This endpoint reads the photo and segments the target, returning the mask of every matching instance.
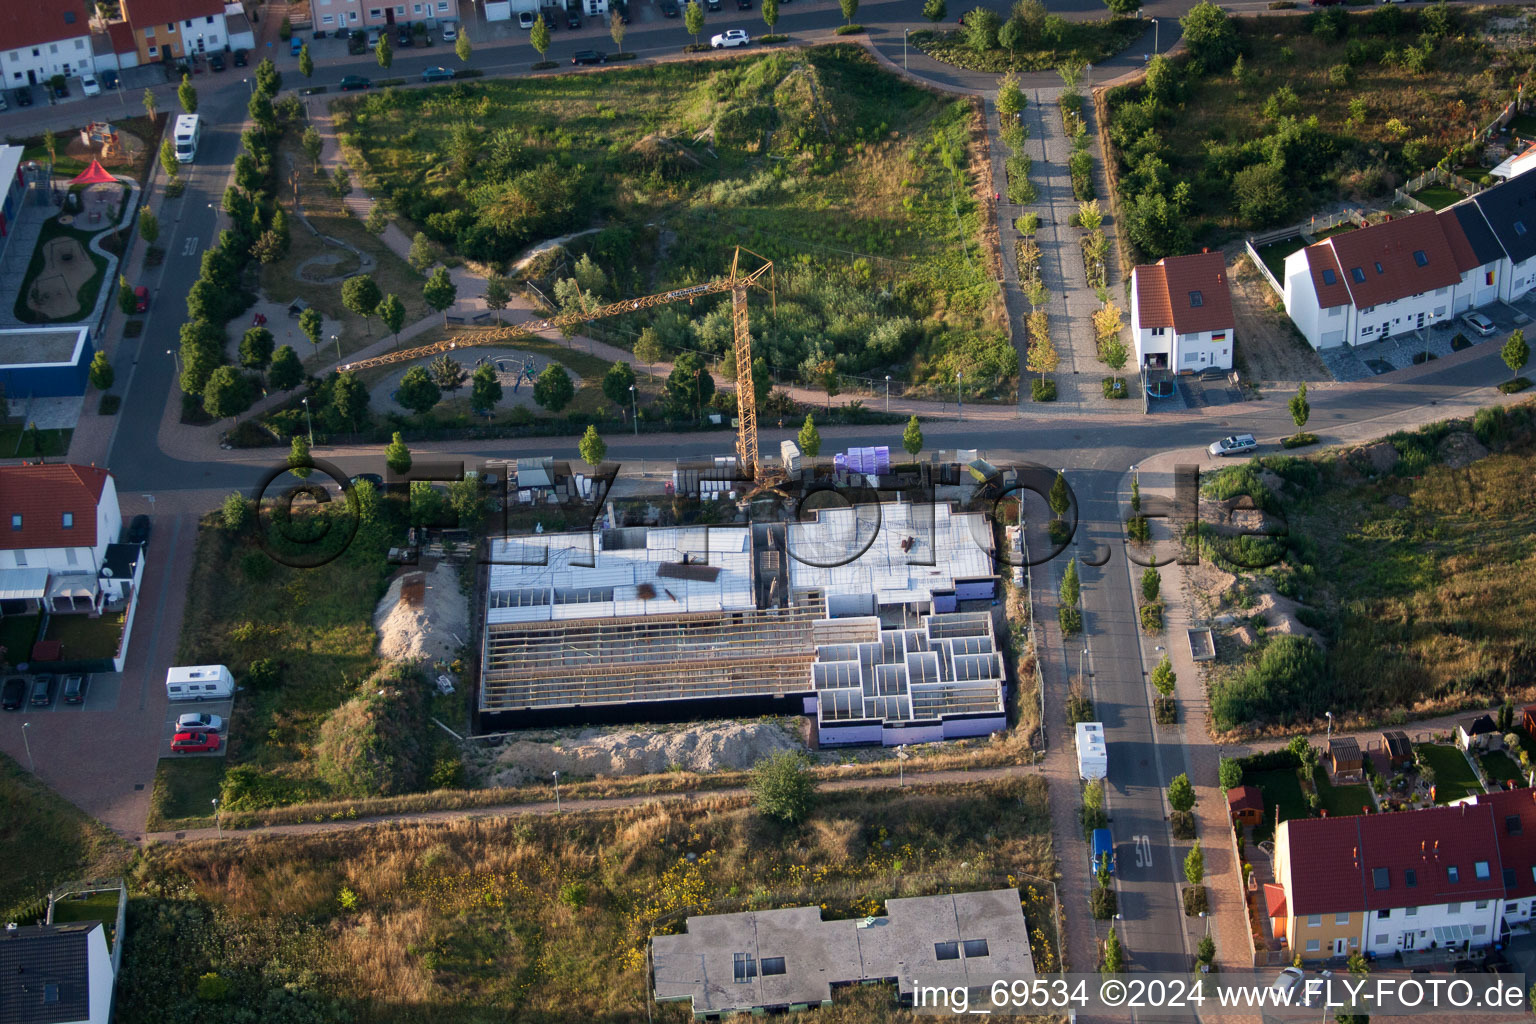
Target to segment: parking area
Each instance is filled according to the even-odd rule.
[[[1532,319],[1536,317],[1536,295],[1528,295],[1513,303],[1497,302],[1474,310],[1493,323],[1494,332],[1483,337],[1463,323],[1461,316],[1419,331],[1402,334],[1366,345],[1321,350],[1320,354],[1333,377],[1342,383],[1368,379],[1377,375],[1411,367],[1424,361],[1426,351],[1431,359],[1443,358],[1466,347],[1489,344],[1501,346],[1515,328],[1529,329]],[[1466,340],[1457,342],[1458,335]]]
[[[65,700],[65,682],[74,674],[22,674],[26,687],[27,701],[17,710],[24,713],[43,713],[108,712],[116,709],[122,688],[122,675],[114,672],[83,674],[82,699],[79,703]],[[37,682],[45,676],[52,681],[48,691],[50,696],[46,704],[35,704],[30,701]],[[15,673],[5,678],[15,678]]]
[[[227,751],[227,736],[233,708],[233,699],[200,701],[168,701],[162,729],[161,750],[163,756],[172,756],[178,759],[190,757],[224,757]],[[217,731],[219,738],[218,749],[209,751],[172,752],[170,744],[177,731],[177,722],[183,715],[198,714],[218,717],[220,721]]]

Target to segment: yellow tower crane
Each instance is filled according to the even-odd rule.
[[[776,291],[772,260],[737,245],[728,276],[707,283],[512,325],[465,331],[429,345],[367,358],[341,365],[341,371],[353,371],[417,360],[464,347],[496,346],[521,338],[622,314],[729,291],[732,301],[737,393],[738,424],[736,446],[740,470],[757,480],[761,466],[758,451],[756,396],[753,384],[752,355],[747,299],[749,287],[763,287],[762,276],[769,274],[770,293],[776,310]],[[754,270],[745,273],[740,266],[743,252],[764,261]]]

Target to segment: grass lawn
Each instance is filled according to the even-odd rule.
[[[26,423],[0,424],[0,458],[60,457],[67,454],[73,432],[73,428],[53,429],[38,429],[36,443]]]
[[[35,324],[62,323],[86,319],[92,311],[105,281],[108,260],[91,249],[89,242],[100,230],[77,230],[73,226],[60,224],[56,217],[50,217],[41,228],[26,272],[18,289],[13,314],[24,323]],[[96,268],[96,273],[76,291],[79,309],[70,315],[54,320],[41,316],[28,306],[27,297],[34,281],[45,269],[44,247],[47,242],[60,237],[75,238]]]
[[[1433,768],[1435,775],[1435,799],[1437,804],[1446,804],[1469,794],[1483,793],[1483,789],[1461,750],[1452,746],[1437,744],[1420,744],[1417,749],[1421,758]]]
[[[1529,137],[1536,137],[1536,117],[1530,114],[1518,113],[1508,122],[1507,127],[1515,133]]]
[[[1285,279],[1284,266],[1287,257],[1292,253],[1304,247],[1305,243],[1300,237],[1294,236],[1257,247],[1260,257],[1275,279],[1283,284]]]
[[[0,647],[5,648],[5,654],[1,660],[14,664],[30,661],[32,647],[36,640],[41,619],[38,614],[18,616],[6,616],[0,619]]]
[[[298,965],[312,965],[308,983],[338,1016],[403,1024],[500,1020],[633,1024],[648,1019],[646,947],[651,931],[680,932],[684,915],[823,903],[827,918],[846,919],[882,913],[889,898],[1019,885],[1038,971],[1059,969],[1051,932],[1050,886],[1023,877],[1055,874],[1044,780],[1020,777],[904,791],[824,792],[803,825],[785,828],[761,818],[742,797],[703,797],[686,806],[641,806],[591,814],[429,823],[316,836],[276,836],[152,847],[143,866],[145,895],[134,903],[135,954],[125,959],[118,1001],[120,1024],[188,1018],[196,1011],[195,980],[209,970],[231,979],[231,1004],[267,1006]],[[841,1024],[914,1019],[882,999],[882,1007],[850,1015],[840,1006],[817,1011],[816,1019]],[[650,1007],[658,1023],[689,1020],[687,1004]],[[839,993],[838,1005],[865,993]]]
[[[225,758],[192,758],[186,759],[162,758],[158,763],[151,798],[151,804],[147,827],[151,832],[206,827],[213,824],[212,800],[218,797],[226,766]]]
[[[54,793],[10,757],[0,756],[0,841],[0,918],[17,920],[16,913],[32,900],[45,896],[51,886],[84,878],[107,877],[124,871],[132,856],[132,849],[112,832]]]
[[[1516,760],[1503,751],[1494,751],[1483,756],[1480,763],[1485,776],[1492,782],[1498,783],[1523,780],[1524,774]]]
[[[1294,768],[1248,774],[1245,778],[1246,783],[1258,787],[1263,794],[1265,811],[1264,828],[1272,831],[1275,824],[1275,807],[1280,807],[1280,821],[1311,817],[1310,807]]]
[[[53,909],[53,924],[81,921],[101,921],[104,925],[109,953],[115,941],[116,919],[120,893],[116,890],[88,894],[79,898],[66,898],[55,902]]]
[[[1335,785],[1326,778],[1326,773],[1320,768],[1314,776],[1322,806],[1330,817],[1357,815],[1375,810],[1369,787],[1365,785]]]
[[[727,274],[736,243],[775,261],[777,309],[753,296],[756,352],[778,371],[801,374],[807,360],[834,359],[839,370],[950,384],[959,370],[982,391],[1011,393],[1019,370],[987,253],[990,228],[979,197],[989,171],[973,104],[919,89],[882,70],[860,47],[838,45],[715,60],[631,67],[575,76],[473,80],[428,89],[380,90],[333,100],[341,141],[371,190],[390,197],[409,233],[419,227],[465,260],[504,265],[533,242],[599,225],[603,230],[571,241],[572,260],[585,253],[604,275],[599,297],[645,296]],[[724,354],[732,339],[728,295],[613,318],[615,337],[636,337],[644,326],[656,326],[663,346]],[[529,272],[531,277],[574,275],[568,262]]]
[[[84,614],[55,614],[50,617],[45,639],[63,641],[62,656],[65,660],[115,658],[121,640],[123,627],[123,613],[106,613],[97,619]]]
[[[1435,184],[1427,186],[1412,194],[1414,198],[1436,210],[1442,209],[1464,199],[1465,195],[1453,187]]]
[[[1061,37],[1053,46],[1036,49],[1022,49],[1012,53],[1001,47],[979,52],[969,44],[964,28],[949,31],[921,30],[913,31],[909,38],[910,45],[938,61],[970,70],[991,72],[1051,70],[1073,61],[1095,65],[1121,52],[1145,31],[1148,23],[1129,18],[1103,18],[1094,20],[1065,22]]]

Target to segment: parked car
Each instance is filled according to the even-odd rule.
[[[680,13],[678,3],[674,0],[659,0],[658,7],[665,18],[674,18],[679,17]]]
[[[21,707],[26,694],[26,683],[23,677],[14,676],[5,680],[4,684],[0,688],[0,706],[5,710],[17,710]]]
[[[579,9],[575,7],[567,8],[566,15],[566,21],[567,27],[573,30],[581,28],[583,24],[583,19]]]
[[[425,69],[421,74],[422,80],[430,82],[432,81],[451,80],[454,76],[454,71],[440,66]]]
[[[48,707],[53,703],[55,687],[55,678],[50,675],[40,675],[35,678],[32,684],[30,693],[29,704],[34,707]]]
[[[221,732],[224,724],[221,716],[198,712],[190,712],[181,715],[177,720],[176,727],[177,732]]]
[[[149,304],[149,289],[145,286],[139,286],[134,289],[135,305],[135,313],[141,313],[146,312]]]
[[[215,52],[209,56],[208,61],[210,69],[215,72],[222,72],[225,68],[225,64],[224,57],[222,53]]]
[[[364,473],[352,476],[349,482],[354,486],[360,483],[368,483],[377,491],[382,492],[384,485],[384,480],[380,475],[371,473]]]
[[[534,14],[528,11],[523,11],[519,13],[519,27],[524,30],[531,30],[534,26],[536,20]]]
[[[706,0],[706,10],[709,12],[719,12],[722,8],[721,0]]]
[[[367,77],[355,75],[347,75],[340,80],[339,87],[341,91],[361,90],[365,90],[371,87],[371,80]]]
[[[737,6],[739,10],[751,10],[751,4],[750,0],[737,0]]]
[[[123,542],[133,544],[147,544],[151,531],[151,522],[149,516],[142,514],[134,516],[123,536]]]
[[[628,3],[623,0],[610,0],[610,10],[617,11],[622,24],[626,25],[630,24],[630,15]]]
[[[366,38],[366,44],[369,49],[373,49],[377,46],[380,36],[380,31],[376,28],[367,31]]]
[[[1272,984],[1271,989],[1279,994],[1275,1001],[1279,1004],[1284,1004],[1287,1000],[1286,993],[1290,992],[1303,982],[1304,974],[1301,969],[1293,966],[1283,969]]]
[[[1470,312],[1463,315],[1461,319],[1466,326],[1480,336],[1486,337],[1495,333],[1496,327],[1488,317],[1478,312]]]
[[[749,45],[751,40],[746,30],[742,29],[730,29],[725,32],[712,37],[711,42],[712,47],[716,49]]]
[[[218,734],[205,732],[177,732],[172,739],[171,748],[173,752],[207,752],[219,750],[220,738]]]
[[[62,695],[63,704],[83,704],[88,677],[76,673],[65,678]]]
[[[248,62],[247,52],[243,49],[238,49],[233,52],[233,66],[237,68],[246,67]]]
[[[1207,450],[1210,455],[1220,457],[1250,453],[1257,448],[1258,443],[1252,434],[1242,434],[1229,436],[1210,445]]]
[[[605,53],[593,50],[582,50],[576,52],[572,58],[572,64],[579,65],[590,65],[603,63],[606,59]]]
[[[15,96],[18,107],[30,107],[33,103],[33,99],[30,87],[20,87],[15,92]]]
[[[398,48],[411,48],[414,44],[414,37],[410,26],[406,25],[401,27],[397,35],[397,42]]]
[[[442,40],[446,43],[455,42],[457,38],[457,31],[456,26],[452,23],[447,23],[442,26]]]
[[[304,46],[304,41],[297,35],[293,35],[290,40],[290,55],[295,57],[299,56]]]
[[[119,81],[117,72],[110,69],[106,69],[101,72],[99,78],[102,88],[108,90],[114,90],[118,88]]]
[[[101,94],[101,87],[98,81],[93,74],[85,73],[80,76],[81,80],[81,85],[83,94],[88,97],[97,96]]]

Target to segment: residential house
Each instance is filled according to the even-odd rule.
[[[397,3],[388,3],[381,0],[310,0],[314,31],[318,33],[333,34],[350,30],[424,22],[430,27],[446,21],[460,21],[459,0],[409,0]],[[536,0],[517,9],[537,10]]]
[[[1474,750],[1501,749],[1503,740],[1491,715],[1484,714],[1479,716],[1465,718],[1456,723],[1454,733],[1456,745],[1463,750]]]
[[[197,54],[231,49],[224,0],[122,0],[123,17],[131,26],[139,63],[174,60]]]
[[[92,68],[91,30],[84,0],[48,0],[44,2],[16,2],[0,4],[0,74],[6,88],[42,84],[55,75],[74,76]]]
[[[1382,750],[1388,762],[1389,767],[1394,769],[1403,767],[1413,761],[1413,752],[1407,734],[1402,730],[1384,730],[1381,735]]]
[[[1497,279],[1497,297],[1505,301],[1514,301],[1536,287],[1536,176],[1522,175],[1478,193],[1456,205],[1477,207],[1503,251]],[[1482,287],[1488,285],[1485,274]]]
[[[1357,741],[1351,737],[1333,737],[1328,740],[1326,753],[1331,765],[1331,773],[1337,782],[1360,782],[1363,778],[1363,755]]]
[[[1499,852],[1501,878],[1504,884],[1504,899],[1500,917],[1499,937],[1503,939],[1507,926],[1525,924],[1536,918],[1536,790],[1524,788],[1477,795],[1475,799],[1477,806],[1486,806],[1492,811]]]
[[[99,920],[55,925],[27,925],[7,924],[0,938],[0,1020],[41,1024],[107,1024],[111,1013],[115,975],[106,940],[104,926]]]
[[[1517,176],[1536,167],[1536,144],[1532,144],[1519,153],[1513,153],[1489,171],[1489,175],[1497,179],[1506,180]]]
[[[28,614],[45,605],[52,612],[100,610],[103,600],[99,579],[110,546],[117,541],[123,524],[114,481],[109,471],[92,466],[51,465],[0,466],[0,615]]]
[[[1264,806],[1262,792],[1258,787],[1250,785],[1241,785],[1228,790],[1227,795],[1230,816],[1238,826],[1259,824],[1263,821]]]
[[[1157,264],[1134,267],[1131,294],[1131,322],[1137,368],[1190,372],[1232,368],[1235,339],[1234,318],[1224,257],[1217,251],[1161,259]]]

